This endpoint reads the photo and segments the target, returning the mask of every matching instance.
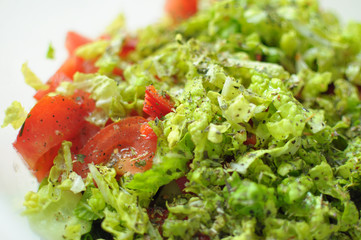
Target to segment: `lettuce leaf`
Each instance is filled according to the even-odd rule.
[[[67,142],[64,142],[55,161],[55,165],[51,171],[51,177],[41,184],[37,192],[29,192],[25,197],[24,205],[26,208],[24,213],[28,218],[30,224],[36,233],[48,239],[69,239],[73,240],[80,239],[82,235],[90,231],[91,227],[91,222],[80,219],[73,214],[73,212],[80,201],[82,197],[81,191],[76,187],[79,183],[70,179],[76,173],[69,173],[72,169],[72,158],[69,156],[71,143]],[[64,181],[60,182],[57,180],[62,177]],[[66,178],[68,175],[70,178]]]
[[[65,142],[56,158],[47,183],[43,184],[38,193],[29,194],[26,202],[29,214],[41,214],[60,204],[59,199],[73,199],[71,225],[58,231],[75,238],[91,229],[83,238],[101,238],[94,230],[116,239],[160,239],[164,237],[171,239],[189,239],[207,236],[218,239],[361,239],[360,206],[361,176],[359,172],[361,132],[359,86],[361,81],[360,24],[351,23],[343,27],[334,15],[320,9],[317,1],[253,1],[226,0],[218,1],[188,20],[176,26],[168,22],[162,22],[137,32],[137,48],[125,58],[118,56],[127,39],[123,17],[119,17],[106,32],[112,37],[109,41],[100,40],[79,49],[78,54],[87,59],[96,60],[97,74],[76,74],[73,82],[62,83],[56,92],[69,96],[77,89],[88,91],[96,102],[97,109],[87,120],[103,127],[109,118],[115,121],[135,113],[142,114],[146,86],[153,84],[159,91],[167,91],[175,105],[175,110],[163,117],[149,122],[158,138],[157,149],[151,169],[143,173],[131,174],[116,177],[115,170],[102,166],[90,166],[90,173],[85,180],[73,173],[69,143]],[[167,208],[169,214],[162,227],[147,215],[146,209],[158,204],[157,197],[178,180],[186,180],[182,194],[168,198],[165,204],[159,207]],[[15,108],[9,124],[22,113]],[[117,76],[112,72],[118,68],[123,70],[123,76]]]
[[[75,54],[83,59],[88,60],[94,60],[103,54],[106,50],[109,45],[109,41],[103,40],[97,40],[99,41],[92,42],[81,46],[77,48]]]
[[[21,70],[25,80],[26,85],[27,84],[36,90],[46,90],[49,86],[43,83],[42,82],[28,66],[27,62],[22,65]]]
[[[1,127],[3,128],[11,124],[14,129],[17,129],[21,127],[27,117],[27,113],[21,104],[17,101],[13,101],[11,105],[5,110],[5,117],[3,123]]]
[[[81,194],[75,194],[70,191],[59,191],[59,189],[54,189],[47,185],[43,187],[36,193],[31,192],[26,195],[24,205],[28,207],[25,213],[28,218],[30,224],[34,231],[45,238],[50,239],[81,239],[81,235],[86,233],[90,230],[91,224],[90,222],[79,219],[73,215],[73,211],[80,200]],[[57,198],[52,197],[53,193],[57,195]]]

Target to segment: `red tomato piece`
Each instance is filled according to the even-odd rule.
[[[136,49],[136,46],[138,42],[137,38],[131,37],[126,37],[126,40],[125,38],[124,43],[120,52],[119,51],[119,56],[122,58],[126,58],[128,54]],[[108,34],[104,34],[100,36],[99,39],[106,40],[111,40],[111,36]]]
[[[129,37],[125,39],[124,44],[120,52],[119,51],[119,56],[122,58],[126,58],[129,54],[130,53],[136,49],[136,46],[138,42],[139,41],[135,38],[134,38]]]
[[[76,49],[80,46],[91,42],[92,40],[75,32],[71,31],[70,30],[67,34],[65,42],[65,46],[68,51],[69,55],[73,55]]]
[[[54,92],[61,82],[66,81],[72,81],[73,76],[76,72],[87,73],[97,73],[98,69],[92,61],[85,60],[75,55],[75,50],[80,46],[91,42],[91,40],[77,33],[71,31],[67,33],[65,45],[69,53],[69,56],[64,62],[54,75],[47,81],[47,85],[50,87],[46,90],[39,90],[34,96],[35,99],[40,100],[44,96],[51,92]]]
[[[93,62],[85,60],[75,55],[75,50],[79,47],[85,44],[92,42],[92,40],[77,33],[70,31],[67,35],[65,45],[69,53],[69,57],[59,69],[57,72],[61,72],[68,76],[68,77],[72,79],[74,74],[77,72],[88,73],[93,73],[97,72],[98,69],[95,67]]]
[[[88,167],[89,162],[97,165],[100,164],[105,164],[115,168],[118,175],[122,175],[127,172],[134,174],[138,172],[143,172],[151,168],[153,159],[157,145],[157,139],[148,139],[141,137],[140,128],[147,120],[141,117],[129,117],[109,125],[102,129],[88,141],[86,145],[81,149],[76,157],[74,164],[74,171],[78,173],[81,176],[85,178],[89,170]]]
[[[186,186],[186,184],[190,181],[186,178],[188,177],[182,176],[184,177],[181,177],[175,180],[177,185],[178,185],[179,189],[184,193],[187,193],[184,190]]]
[[[56,157],[61,146],[61,144],[56,145],[58,146],[53,147],[45,153],[37,160],[35,165],[33,169],[35,169],[33,173],[39,182],[41,182],[44,178],[48,176],[51,168],[53,165],[53,161],[55,157]]]
[[[150,125],[147,123],[145,123],[141,125],[140,132],[141,136],[147,139],[157,139],[157,137]]]
[[[38,90],[34,96],[35,100],[39,100],[44,96],[52,92],[54,92],[61,82],[69,82],[73,80],[66,75],[61,72],[57,72],[48,80],[47,85],[49,85],[49,88],[45,90]]]
[[[252,133],[247,133],[247,140],[242,144],[249,145],[254,145],[252,146],[256,145],[257,141],[256,135]]]
[[[56,157],[61,146],[61,144],[58,144],[52,148],[40,157],[37,162],[35,166],[35,169],[37,169],[34,173],[39,182],[43,179],[49,175],[50,170],[53,165],[53,161],[55,157]],[[79,134],[74,138],[69,140],[72,144],[71,151],[72,154],[77,154],[82,147],[86,144],[88,140],[96,134],[100,129],[100,128],[88,122],[85,122],[85,124],[82,128]]]
[[[96,103],[95,100],[90,98],[90,96],[91,94],[82,90],[78,89],[76,89],[71,97],[75,102],[82,106],[83,109],[88,113],[90,113],[94,111],[96,107]]]
[[[186,19],[197,13],[198,9],[198,0],[167,0],[165,4],[165,11],[176,21],[183,20],[181,19]]]
[[[121,68],[115,67],[113,70],[113,74],[119,76],[124,80],[124,72]]]
[[[72,142],[71,152],[75,154],[79,153],[80,150],[96,133],[100,131],[100,127],[97,126],[86,121],[84,125],[81,129],[78,135],[74,138],[70,140],[68,140]]]
[[[169,214],[169,212],[167,209],[160,207],[154,206],[156,207],[148,208],[147,211],[150,222],[155,226],[156,226],[160,234],[162,235],[163,233],[162,225],[163,225]]]
[[[72,55],[68,57],[68,58],[58,70],[57,73],[61,72],[70,78],[73,79],[73,75],[77,72],[86,73],[94,73],[98,70],[91,61],[86,61],[74,55]]]
[[[55,154],[53,148],[60,145],[62,141],[74,138],[81,130],[85,122],[84,117],[88,114],[82,106],[70,98],[58,95],[53,97],[45,96],[33,107],[23,125],[13,145],[27,163],[30,169],[37,173],[40,176],[44,176],[52,164],[54,158],[48,158],[45,154],[52,156]]]
[[[80,132],[75,138],[70,140],[72,143],[72,153],[78,153],[81,148],[86,144],[88,140],[96,134],[100,129],[101,128],[97,126],[86,121],[85,122]],[[88,114],[94,111],[96,107],[96,104],[95,100],[90,98],[90,93],[80,90],[77,89],[71,97],[77,104],[81,105],[81,106]]]
[[[198,240],[210,240],[211,238],[209,236],[202,233],[199,233],[195,236],[197,236]]]
[[[174,103],[171,100],[169,95],[165,94],[159,94],[152,84],[146,87],[144,104],[143,109],[144,112],[153,117],[157,117],[160,118],[171,112],[174,107]]]
[[[78,64],[78,68],[76,72],[87,73],[94,73],[98,72],[98,66],[97,68],[94,64],[94,62],[88,60],[84,60],[80,58],[77,59],[81,59],[80,60],[78,60]]]
[[[98,70],[91,61],[86,61],[78,57],[74,56],[70,56],[50,79],[48,80],[47,85],[49,85],[49,88],[45,90],[38,90],[36,94],[34,96],[35,99],[39,100],[44,96],[51,92],[54,92],[61,82],[67,81],[71,81],[73,80],[73,76],[76,72],[87,73],[96,73]]]

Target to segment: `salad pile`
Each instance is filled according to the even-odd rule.
[[[187,7],[192,14],[172,13],[174,17],[140,30],[135,35],[126,30],[123,16],[118,17],[98,39],[90,39],[73,32],[68,33],[65,44],[70,56],[54,75],[44,85],[25,64],[22,68],[26,81],[37,90],[35,95],[36,105],[27,114],[19,102],[15,102],[8,108],[5,123],[20,129],[14,146],[40,182],[38,192],[28,192],[25,198],[25,213],[36,232],[48,239],[295,239],[361,239],[361,122],[361,24],[353,22],[343,26],[333,14],[321,10],[316,0],[224,0],[205,4],[196,12],[196,1],[189,1]],[[170,4],[168,8],[170,13],[177,8]]]

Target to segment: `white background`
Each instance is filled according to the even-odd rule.
[[[24,83],[20,69],[22,64],[27,61],[30,68],[45,82],[52,75],[66,57],[66,52],[64,48],[64,38],[68,30],[74,30],[89,37],[95,37],[101,34],[103,29],[121,12],[125,12],[129,27],[133,29],[146,25],[156,20],[163,13],[162,6],[164,0],[106,0],[0,0],[0,125],[2,124],[6,107],[10,105],[13,100],[19,100],[28,111],[34,103],[32,96],[35,92]],[[12,148],[11,143],[15,140],[17,132],[10,127],[0,129],[0,239],[13,240],[23,239],[32,240],[41,239],[31,232],[25,218],[20,216],[23,198],[27,191],[36,189],[36,182]],[[332,9],[340,15],[344,21],[351,19],[361,20],[361,0],[322,0],[322,5],[328,9]],[[54,46],[56,59],[51,61],[45,58],[49,42]]]

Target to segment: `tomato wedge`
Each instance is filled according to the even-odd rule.
[[[98,132],[100,131],[100,127],[97,126],[86,121],[80,131],[77,136],[72,139],[68,140],[73,143],[72,144],[71,151],[73,154],[77,154],[89,140],[92,137]]]
[[[155,139],[156,141],[157,137],[153,130],[148,123],[143,123],[145,124],[142,124],[140,128],[140,132],[141,136],[147,139]]]
[[[169,212],[167,209],[160,207],[155,206],[153,207],[147,208],[147,212],[149,217],[150,222],[156,227],[161,235],[163,235],[163,231],[162,227],[169,214]]]
[[[147,120],[142,117],[129,117],[114,123],[113,123],[100,130],[97,134],[92,137],[76,156],[73,168],[76,173],[85,178],[89,170],[87,165],[90,163],[97,164],[105,164],[116,169],[118,175],[122,175],[128,172],[132,174],[139,172],[143,172],[151,168],[153,159],[157,145],[157,138],[153,137],[149,139],[141,135],[140,130],[143,124],[147,123]]]
[[[61,82],[68,81],[73,81],[73,76],[76,72],[87,73],[97,73],[98,69],[92,61],[85,60],[75,55],[75,51],[78,47],[87,43],[91,42],[91,40],[77,33],[73,32],[68,32],[66,39],[65,45],[69,53],[68,57],[52,77],[45,83],[50,87],[45,90],[38,90],[34,96],[35,100],[40,100],[44,96],[51,92],[54,92]]]
[[[127,37],[125,40],[124,44],[120,52],[119,51],[119,56],[122,58],[126,58],[129,54],[129,53],[133,52],[136,48],[137,42],[138,44],[138,40],[137,38]]]
[[[176,21],[189,18],[190,17],[195,14],[198,10],[198,0],[167,0],[165,4],[165,11]]]
[[[247,140],[244,142],[242,143],[246,145],[251,145],[253,146],[257,144],[257,138],[255,134],[251,133],[247,133]]]
[[[72,79],[68,77],[68,76],[61,72],[57,72],[48,80],[47,84],[49,87],[48,89],[44,90],[38,90],[34,96],[35,100],[39,100],[43,97],[51,92],[54,92],[61,82],[68,82],[72,81]]]
[[[76,56],[70,56],[50,79],[49,79],[46,84],[50,87],[48,89],[44,90],[38,90],[34,96],[35,100],[39,100],[44,96],[51,92],[54,92],[61,82],[68,81],[73,81],[73,76],[76,72],[89,73],[96,73],[98,69],[96,68],[92,62],[83,60],[80,58]]]
[[[79,104],[71,98],[58,95],[52,97],[48,96],[44,96],[31,110],[18,135],[16,140],[13,145],[27,163],[30,169],[34,171],[39,180],[46,175],[52,165],[54,154],[56,155],[57,149],[53,147],[61,146],[60,145],[62,141],[72,139],[78,135],[85,123],[84,117],[88,114],[82,104]]]
[[[70,30],[67,34],[65,42],[65,46],[68,51],[69,55],[73,55],[74,54],[76,49],[82,45],[86,44],[91,42],[92,40],[75,32],[71,31]]]
[[[156,117],[160,118],[171,112],[174,107],[174,103],[171,100],[169,95],[165,94],[161,94],[157,91],[153,85],[150,85],[146,87],[143,111],[152,117]]]

